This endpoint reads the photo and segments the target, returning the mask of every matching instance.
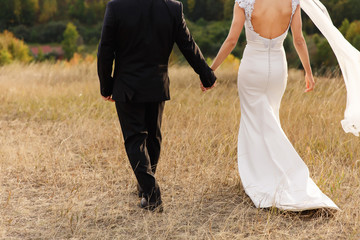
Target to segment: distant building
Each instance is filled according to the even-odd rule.
[[[31,53],[36,57],[37,57],[41,48],[42,53],[46,56],[52,56],[56,59],[58,59],[60,60],[64,58],[64,52],[61,46],[54,46],[54,47],[47,45],[42,45],[44,46],[32,47],[30,49]]]

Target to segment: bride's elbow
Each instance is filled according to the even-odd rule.
[[[228,46],[230,49],[234,49],[236,45],[237,42],[233,41],[229,41],[228,43],[227,41]]]
[[[306,43],[304,37],[301,36],[293,39],[293,44],[296,46],[304,46]]]
[[[237,43],[237,40],[235,39],[230,38],[226,40],[227,45],[231,48],[233,49],[233,47],[234,49]]]

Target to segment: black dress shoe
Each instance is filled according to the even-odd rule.
[[[163,212],[163,207],[162,202],[161,200],[156,202],[150,202],[145,198],[143,197],[140,202],[140,208],[154,212]]]

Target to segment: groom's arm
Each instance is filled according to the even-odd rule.
[[[100,82],[100,91],[102,96],[107,97],[112,95],[113,88],[113,84],[114,80],[113,81],[112,74],[113,64],[115,56],[116,32],[116,21],[114,13],[112,7],[112,1],[107,4],[101,35],[101,39],[98,50],[98,60],[97,64],[98,70],[98,74]]]
[[[180,2],[181,7],[179,12],[181,20],[177,30],[177,35],[176,33],[175,41],[183,55],[184,55],[186,59],[191,66],[200,77],[200,79],[204,87],[207,88],[212,87],[216,80],[216,76],[212,70],[207,64],[203,56],[201,51],[195,42],[188,29],[186,23],[183,13],[183,6]]]

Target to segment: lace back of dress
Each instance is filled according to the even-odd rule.
[[[257,0],[235,0],[235,1],[240,7],[244,9],[246,18],[247,25],[250,29],[254,31],[254,29],[252,25],[251,20],[252,13],[254,9],[255,1]],[[296,10],[298,5],[300,4],[300,0],[292,0],[292,12],[291,19],[290,23],[291,23],[293,16]]]

